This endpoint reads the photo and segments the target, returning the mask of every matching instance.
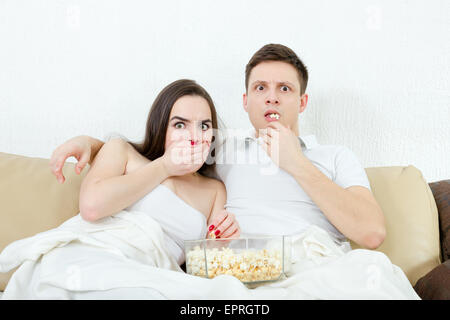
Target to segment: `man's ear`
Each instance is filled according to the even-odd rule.
[[[301,97],[299,109],[299,114],[303,112],[306,109],[308,100],[308,96],[307,94],[303,94]]]
[[[247,105],[247,96],[245,92],[243,95],[243,106],[245,111],[248,112]]]

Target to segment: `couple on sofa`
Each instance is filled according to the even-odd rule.
[[[239,228],[244,235],[261,234],[291,234],[301,232],[314,223],[341,239],[349,238],[364,247],[374,249],[382,243],[385,235],[383,214],[371,192],[367,176],[355,155],[347,148],[339,146],[319,146],[313,136],[299,138],[298,117],[306,108],[308,97],[305,92],[308,78],[307,68],[292,50],[283,45],[269,44],[257,51],[246,66],[246,92],[243,96],[243,105],[254,128],[247,136],[227,137],[215,143],[215,162],[207,161],[213,137],[213,129],[218,129],[216,112],[212,100],[206,91],[193,81],[185,80],[176,81],[164,88],[155,100],[148,117],[145,137],[142,144],[128,143],[121,139],[112,139],[106,143],[89,137],[76,137],[57,148],[51,157],[52,172],[63,182],[62,169],[65,160],[71,156],[77,157],[80,171],[91,158],[95,158],[80,190],[80,213],[86,220],[97,220],[129,206],[161,184],[167,186],[181,198],[208,218],[208,229],[220,237],[239,236]],[[265,154],[282,170],[262,171]],[[246,154],[254,154],[257,160],[237,163],[238,158],[244,159]],[[209,178],[214,168],[220,181]]]
[[[383,242],[385,235],[384,214],[372,195],[366,174],[355,155],[345,146],[319,145],[313,136],[299,137],[298,116],[306,109],[308,97],[305,92],[308,79],[307,69],[295,53],[285,45],[267,44],[255,53],[246,66],[243,105],[253,126],[252,130],[237,135],[227,134],[222,138],[213,101],[205,89],[192,80],[178,80],[165,87],[156,98],[148,116],[144,140],[140,143],[133,143],[117,138],[104,142],[87,136],[75,137],[58,147],[53,153],[50,164],[59,182],[64,182],[62,168],[67,158],[74,155],[78,160],[76,170],[79,174],[87,163],[92,164],[80,188],[80,215],[84,221],[95,223],[124,210],[145,212],[161,225],[166,247],[179,266],[184,262],[183,241],[208,237],[229,238],[257,235],[296,235],[304,233],[312,227],[319,227],[335,243],[344,244],[348,238],[367,249],[375,249]],[[141,289],[127,291],[127,297],[139,296],[157,299],[167,297],[159,290]],[[403,275],[399,283],[406,297],[418,298]],[[108,294],[94,297],[115,298],[126,293],[109,289]],[[74,298],[84,298],[88,296],[78,295]]]

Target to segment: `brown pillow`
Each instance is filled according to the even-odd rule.
[[[81,175],[77,175],[74,170],[74,163],[66,163],[62,169],[66,180],[63,184],[58,183],[50,168],[48,159],[34,158],[0,152],[0,252],[9,244],[16,240],[32,236],[36,234],[56,227],[79,212],[78,207],[79,191],[82,179],[88,171],[88,166],[84,169]],[[0,291],[4,290],[14,270],[7,273],[0,273]]]
[[[423,277],[419,279],[414,287],[415,290],[420,297],[425,300],[450,300],[450,260],[448,260],[438,266],[428,273]]]
[[[441,243],[442,261],[447,261],[450,257],[450,179],[434,182],[429,184],[433,194],[438,210],[439,214],[440,236]]]

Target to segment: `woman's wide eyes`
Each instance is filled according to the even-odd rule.
[[[286,86],[282,86],[281,89],[283,91],[288,91],[289,89],[290,88]]]
[[[183,129],[185,128],[185,124],[183,122],[179,122],[174,125],[176,129]],[[211,127],[208,124],[204,123],[201,124],[201,129],[204,131],[208,130]]]

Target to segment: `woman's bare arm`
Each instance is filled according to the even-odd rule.
[[[215,199],[214,204],[209,217],[208,218],[208,235],[211,234],[215,237],[224,238],[239,238],[240,234],[240,228],[238,223],[234,214],[230,212],[225,209],[226,200],[227,198],[225,185],[219,181],[215,181],[215,185],[217,186],[217,190]]]
[[[154,160],[130,173],[125,175],[126,166],[128,159],[128,151],[130,147],[123,139],[113,139],[104,144],[93,161],[90,169],[83,181],[80,190],[80,197],[79,201],[80,213],[83,218],[88,221],[94,221],[117,213],[136,202],[150,192],[164,180],[168,177],[167,173],[162,162],[161,158]]]

